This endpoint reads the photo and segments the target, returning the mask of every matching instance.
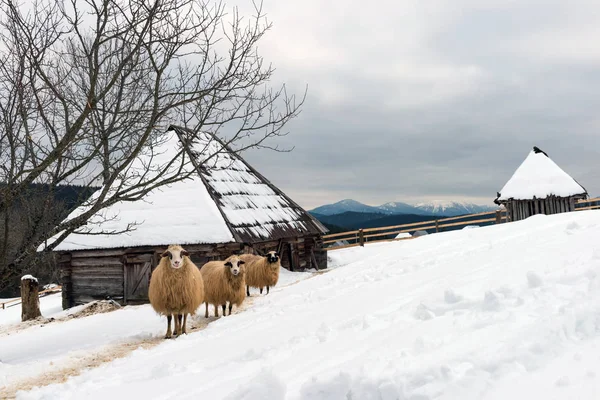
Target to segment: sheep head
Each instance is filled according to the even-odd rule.
[[[278,253],[275,251],[271,251],[265,255],[266,258],[269,263],[273,264],[278,262],[280,258]]]
[[[175,269],[181,268],[184,264],[184,257],[189,256],[188,252],[180,246],[176,245],[170,245],[167,250],[162,253],[160,257],[169,257],[170,261],[170,266]]]
[[[239,259],[239,257],[235,256],[231,256],[225,260],[225,266],[228,267],[232,275],[237,276],[242,273],[242,267],[245,263],[244,261]]]

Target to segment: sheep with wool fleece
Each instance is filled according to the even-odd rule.
[[[280,268],[281,267],[279,254],[275,251],[271,251],[263,256],[251,254],[244,254],[240,256],[241,260],[245,261],[246,265],[246,290],[247,296],[250,296],[249,287],[255,287],[260,289],[261,295],[264,287],[266,287],[266,292],[268,295],[270,287],[274,286],[278,283]]]
[[[195,313],[204,300],[205,292],[202,274],[198,268],[191,260],[188,252],[178,245],[170,245],[161,255],[161,260],[151,275],[148,294],[151,305],[156,312],[167,317],[167,330],[165,335],[167,339],[172,337],[171,320],[175,316],[174,336],[186,333],[187,315]]]
[[[233,255],[222,261],[211,261],[203,265],[200,271],[202,275],[205,286],[205,297],[204,301],[206,306],[205,317],[208,318],[208,305],[213,304],[215,317],[218,317],[218,306],[221,305],[223,309],[223,316],[226,316],[226,303],[229,302],[229,315],[231,315],[232,308],[234,304],[238,307],[242,304],[245,298],[245,272],[244,263],[237,255]]]

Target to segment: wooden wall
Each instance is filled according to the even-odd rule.
[[[508,219],[511,221],[523,220],[533,215],[542,214],[549,215],[573,211],[575,210],[575,203],[576,199],[572,197],[566,197],[568,198],[554,196],[550,196],[544,199],[524,200],[511,200],[505,203]]]

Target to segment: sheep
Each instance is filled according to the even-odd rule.
[[[191,260],[188,252],[178,245],[170,245],[161,255],[161,260],[152,273],[149,286],[149,300],[154,310],[158,313],[167,317],[167,328],[165,339],[182,334],[186,334],[187,314],[194,314],[200,305],[204,301],[205,293],[203,278],[198,268]],[[173,335],[171,329],[171,319],[175,317]]]
[[[222,261],[211,261],[203,265],[200,270],[205,284],[206,289],[204,302],[206,306],[205,317],[208,318],[208,305],[213,304],[215,317],[219,316],[218,306],[221,305],[223,309],[223,316],[226,316],[226,302],[229,302],[229,315],[231,315],[232,308],[234,304],[239,307],[245,299],[245,274],[244,261],[240,260],[238,256],[233,255]]]
[[[263,256],[261,256],[250,254],[244,254],[239,257],[246,262],[246,290],[247,296],[250,296],[249,287],[255,287],[260,289],[261,295],[264,287],[266,287],[266,293],[269,294],[269,288],[276,285],[278,281],[280,269],[280,258],[278,252],[272,251]]]

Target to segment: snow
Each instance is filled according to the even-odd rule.
[[[410,233],[406,232],[402,233],[399,233],[395,238],[397,239],[408,238],[412,237]]]
[[[562,197],[566,197],[577,195],[586,194],[585,189],[548,157],[543,153],[537,153],[532,150],[524,161],[518,168],[502,189],[497,200],[501,201],[511,199],[522,199],[545,198],[551,195]]]
[[[285,224],[296,233],[309,231],[302,212],[282,195],[277,193],[244,162],[235,155],[222,150],[222,145],[205,134],[191,146],[200,163],[206,162],[202,175],[198,174],[180,148],[178,136],[174,131],[169,131],[134,161],[122,180],[115,182],[110,190],[114,192],[119,185],[136,185],[141,176],[145,180],[149,180],[161,173],[166,177],[190,174],[187,179],[152,190],[139,202],[119,202],[100,211],[91,218],[87,225],[67,237],[55,250],[61,251],[154,245],[220,243],[234,242],[234,236],[230,228],[241,233],[250,232],[258,238],[270,238],[273,230]],[[101,193],[100,188],[90,200],[73,211],[66,219],[69,220],[88,210]],[[209,192],[209,188],[219,199],[219,205],[214,201]],[[163,169],[173,158],[178,161]],[[206,157],[217,154],[211,160]],[[48,242],[50,243],[56,239],[57,235]],[[43,244],[38,250],[45,249]],[[182,166],[182,172],[177,171]]]
[[[21,277],[22,282],[24,280],[31,280],[37,282],[38,282],[37,278],[34,277],[34,276],[27,274],[29,275],[25,275]]]
[[[274,289],[268,296],[255,296],[251,305],[241,313],[212,322],[207,328],[148,349],[141,349],[115,361],[85,371],[67,381],[19,393],[19,399],[195,398],[234,399],[374,399],[467,400],[596,398],[600,385],[597,367],[600,348],[600,211],[581,211],[550,216],[540,215],[516,222],[425,236],[412,240],[372,244],[329,253],[331,271],[302,277],[283,270],[281,277],[296,282]],[[146,305],[39,328],[35,327],[0,339],[0,375],[5,381],[14,379],[11,373],[26,374],[58,366],[66,357],[120,340],[162,335],[165,322],[151,313]]]
[[[40,299],[40,310],[43,316],[48,317],[52,317],[62,312],[62,297],[61,293],[45,296]],[[21,322],[21,306],[20,304],[14,305],[3,310],[0,308],[0,326],[15,324]],[[0,302],[8,301],[12,299],[2,299]],[[2,358],[1,353],[0,355],[0,361]]]

